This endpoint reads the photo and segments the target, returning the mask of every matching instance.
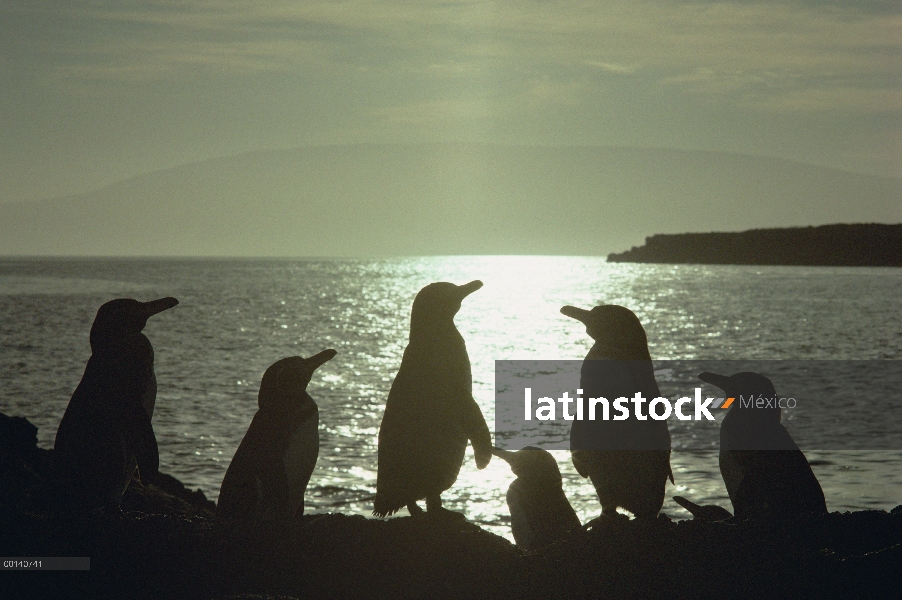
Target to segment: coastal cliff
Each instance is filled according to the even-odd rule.
[[[815,227],[761,229],[738,232],[689,233],[681,234],[658,234],[646,238],[645,245],[622,252],[608,255],[608,262],[692,264],[781,265],[814,266],[902,266],[902,224],[835,224]]]

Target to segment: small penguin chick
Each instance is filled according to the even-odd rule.
[[[563,491],[561,474],[557,462],[549,452],[535,447],[527,447],[515,452],[494,448],[491,453],[508,462],[517,478],[509,487],[506,498],[511,516],[512,533],[518,546],[526,550],[533,550],[546,546],[563,538],[571,531],[579,528],[581,523]]]
[[[492,454],[506,461],[515,475],[525,481],[555,485],[561,486],[562,478],[557,462],[549,452],[533,446],[529,446],[515,452],[493,447]]]
[[[681,496],[673,496],[673,500],[693,515],[696,520],[707,521],[722,521],[733,517],[732,513],[722,507],[715,505],[699,505]]]

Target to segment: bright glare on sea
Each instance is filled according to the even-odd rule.
[[[456,321],[470,352],[475,396],[492,427],[495,359],[582,359],[591,344],[582,326],[558,313],[562,305],[620,304],[633,309],[645,326],[653,359],[902,359],[902,269],[607,264],[599,257],[422,257],[375,260],[236,260],[0,259],[0,412],[27,417],[39,427],[39,444],[52,448],[56,428],[90,355],[88,333],[98,306],[112,298],[129,297],[145,300],[174,295],[181,304],[151,319],[144,331],[154,345],[159,392],[153,422],[160,449],[161,468],[216,500],[223,475],[256,409],[256,395],[262,371],[279,358],[334,348],[340,353],[316,373],[308,389],[320,408],[321,453],[306,496],[307,513],[339,512],[369,515],[375,490],[377,435],[385,401],[407,341],[410,306],[417,291],[429,282],[483,280],[484,287],[466,299]],[[902,503],[902,450],[806,452],[822,485],[830,510],[888,509]],[[506,463],[496,459],[483,471],[476,470],[470,449],[456,485],[444,494],[445,506],[510,539],[505,493],[513,477]],[[671,459],[677,486],[668,485],[664,512],[677,519],[689,516],[670,499],[675,493],[730,508],[715,454],[674,453]],[[600,508],[590,482],[577,476],[566,452],[556,452],[569,498],[583,522],[598,515]]]

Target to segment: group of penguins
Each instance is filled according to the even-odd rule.
[[[442,508],[441,494],[455,483],[470,442],[478,469],[486,468],[493,455],[508,462],[517,478],[506,493],[516,544],[530,550],[552,543],[582,525],[562,490],[562,478],[556,459],[545,450],[529,447],[514,452],[495,448],[483,414],[472,395],[471,369],[465,343],[453,322],[464,298],[484,285],[478,280],[461,285],[445,282],[431,283],[419,291],[412,306],[409,342],[388,397],[378,439],[378,472],[373,514],[383,518],[406,507],[412,516],[425,515],[417,501],[425,500],[426,518],[458,515]],[[160,479],[158,448],[151,422],[156,394],[153,347],[142,331],[149,317],[178,305],[174,297],[145,302],[122,298],[101,305],[90,331],[91,358],[59,426],[54,447],[54,477],[66,506],[74,510],[116,509],[133,477],[150,484]],[[306,390],[314,371],[337,354],[329,348],[307,359],[297,356],[280,359],[265,371],[259,388],[258,409],[223,478],[216,512],[219,519],[279,519],[304,514],[304,494],[319,454],[318,407]],[[721,424],[720,468],[736,518],[786,517],[827,512],[823,493],[807,461],[780,422],[780,409],[752,409],[735,402]],[[663,506],[666,480],[674,481],[670,465],[670,437],[666,421],[630,419],[623,421],[575,421],[571,434],[572,462],[579,474],[592,480],[602,508],[601,519],[614,517],[619,506],[642,520],[655,519]],[[583,364],[580,383],[585,395],[613,398],[641,392],[648,398],[659,396],[644,329],[635,314],[620,305],[603,305],[587,310],[565,305],[560,312],[583,323],[594,342]],[[721,388],[728,396],[776,395],[770,380],[757,373],[740,373],[730,376],[702,373],[699,378]],[[721,506],[701,506],[675,496],[697,519],[720,520],[734,516]]]

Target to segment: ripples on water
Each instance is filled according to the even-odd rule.
[[[473,370],[474,395],[492,426],[495,359],[581,359],[591,345],[583,327],[557,312],[562,305],[621,304],[631,308],[645,325],[653,358],[700,359],[902,359],[902,269],[644,265],[610,264],[596,257],[428,257],[378,260],[0,260],[0,413],[26,416],[38,426],[41,446],[52,447],[56,428],[89,357],[88,332],[99,304],[116,297],[178,297],[180,306],[152,318],[144,330],[155,346],[159,390],[153,422],[160,448],[161,468],[216,499],[223,475],[256,409],[256,392],[264,369],[280,357],[336,348],[338,356],[318,370],[308,389],[320,407],[321,452],[307,495],[307,512],[370,513],[375,489],[377,435],[385,401],[407,341],[410,307],[417,291],[429,282],[482,280],[486,286],[466,299],[455,321],[467,343]],[[831,510],[890,508],[902,502],[902,452],[811,452],[806,452],[823,487]],[[456,485],[444,494],[445,506],[502,535],[510,537],[504,494],[513,477],[505,462],[495,459],[485,471],[477,471],[470,452]],[[677,487],[668,486],[664,511],[677,519],[689,516],[669,498],[679,492],[695,500],[730,506],[718,469],[717,453],[674,453],[671,458]],[[557,452],[566,492],[583,522],[600,511],[591,483],[577,476],[566,452]]]

